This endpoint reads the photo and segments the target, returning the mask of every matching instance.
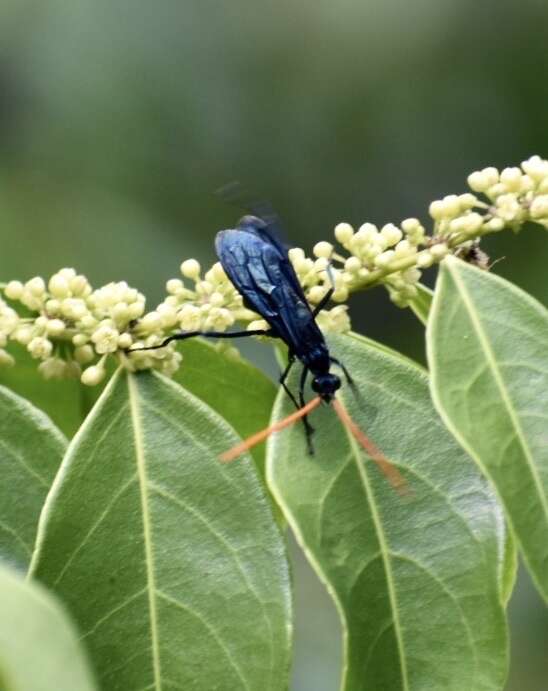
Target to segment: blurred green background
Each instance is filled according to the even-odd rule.
[[[548,156],[548,2],[544,0],[296,0],[261,1],[99,0],[1,0],[0,11],[0,280],[46,275],[63,266],[74,266],[97,284],[125,278],[155,302],[162,297],[165,280],[177,275],[181,259],[195,256],[208,265],[213,259],[213,233],[234,223],[240,213],[212,195],[219,186],[237,178],[272,202],[286,223],[288,240],[307,248],[320,239],[328,239],[336,221],[394,223],[414,214],[426,221],[427,203],[443,194],[463,192],[466,174],[485,165],[514,165],[534,153]],[[297,636],[293,691],[331,691],[337,688],[340,642],[336,616],[323,591],[295,548]],[[548,687],[548,616],[524,575],[512,601],[512,668],[508,691],[545,691]],[[528,228],[516,239],[509,232],[486,243],[493,258],[506,256],[495,268],[548,303],[548,240],[539,228]],[[393,307],[381,290],[353,298],[352,311],[355,328],[423,360],[422,329],[410,313]],[[264,360],[266,348],[257,347],[252,356]]]

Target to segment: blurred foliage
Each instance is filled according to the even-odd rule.
[[[510,166],[533,154],[548,155],[548,52],[545,39],[548,11],[546,0],[421,0],[411,3],[400,0],[311,0],[252,3],[241,0],[222,3],[167,0],[153,4],[138,0],[100,1],[2,0],[0,14],[0,280],[50,273],[62,266],[76,266],[95,284],[124,278],[157,301],[167,278],[177,275],[180,260],[193,255],[207,263],[213,260],[213,233],[234,223],[239,213],[212,194],[220,185],[237,178],[271,200],[285,221],[289,240],[308,247],[316,240],[328,238],[336,221],[385,223],[416,215],[425,220],[429,200],[464,189],[466,174],[485,165]],[[422,359],[422,328],[410,312],[393,307],[381,290],[352,298],[355,329]],[[530,227],[518,239],[507,233],[486,243],[493,258],[505,256],[495,269],[548,303],[548,286],[545,277],[548,247],[543,231]],[[524,677],[513,675],[511,689],[539,690],[548,671],[545,659],[522,663],[530,650],[528,635],[548,636],[548,621],[532,608],[537,627],[520,626],[512,645]]]

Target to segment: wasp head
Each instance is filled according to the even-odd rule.
[[[314,377],[311,384],[312,389],[326,402],[331,401],[335,393],[341,387],[341,380],[337,375],[330,373],[322,373]]]

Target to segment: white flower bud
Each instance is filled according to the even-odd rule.
[[[27,344],[27,349],[33,358],[38,359],[45,359],[50,356],[52,351],[53,347],[52,343],[47,339],[42,337],[35,337]]]
[[[350,256],[345,262],[344,266],[345,270],[354,273],[358,271],[362,267],[362,263],[356,256]]]
[[[519,220],[524,214],[523,210],[515,194],[505,194],[498,197],[496,201],[496,214],[505,221],[508,222]]]
[[[74,353],[74,357],[76,361],[80,364],[86,364],[92,361],[95,357],[95,353],[93,349],[89,344],[85,344],[75,348]]]
[[[104,368],[98,365],[94,365],[84,370],[81,376],[81,382],[85,385],[94,386],[100,383],[103,379],[105,375],[105,371]]]
[[[530,214],[532,219],[537,219],[544,218],[548,217],[548,194],[536,197],[533,201],[530,208]]]
[[[17,342],[23,345],[28,345],[34,336],[34,328],[29,325],[24,325],[17,327],[13,333],[13,339]]]
[[[52,357],[45,360],[38,365],[38,370],[45,379],[60,379],[64,377],[66,372],[66,362],[60,358]]]
[[[353,228],[349,223],[338,223],[334,230],[334,234],[338,242],[344,246],[350,241],[354,234]]]
[[[332,296],[332,300],[336,302],[345,302],[349,296],[349,292],[346,286],[337,287]]]
[[[70,279],[69,283],[69,287],[71,291],[74,296],[88,296],[91,292],[91,287],[85,276],[77,275]]]
[[[459,197],[456,195],[446,195],[443,200],[444,216],[449,217],[453,217],[459,214],[461,210],[460,206]]]
[[[467,181],[470,188],[476,192],[485,192],[488,188],[490,186],[488,177],[484,175],[482,171],[476,171],[468,176]]]
[[[133,341],[131,334],[127,333],[124,333],[119,336],[118,341],[118,348],[124,350],[128,349],[132,345]]]
[[[330,242],[322,241],[315,244],[313,248],[313,253],[316,257],[329,259],[333,251],[333,246]]]
[[[88,312],[85,302],[81,299],[75,298],[65,298],[61,304],[61,313],[70,320],[77,321],[84,318]]]
[[[184,290],[184,283],[179,279],[169,279],[166,284],[166,291],[172,295],[176,295]]]
[[[401,240],[403,236],[402,231],[398,227],[391,223],[387,223],[381,230],[380,233],[385,241],[385,246],[390,247],[397,244]]]
[[[521,184],[522,172],[520,168],[514,167],[509,167],[502,170],[500,176],[500,181],[505,185],[506,189],[510,192],[519,192],[521,188]]]
[[[375,258],[374,263],[377,267],[382,268],[386,267],[393,259],[395,254],[394,250],[388,250],[379,254]]]
[[[320,302],[326,293],[326,291],[324,287],[318,285],[318,286],[311,287],[307,293],[307,298],[310,303],[316,304]]]
[[[34,277],[28,281],[25,285],[25,289],[30,292],[32,296],[40,298],[44,296],[46,289],[44,280],[40,277]]]
[[[479,203],[477,197],[470,193],[464,193],[460,195],[459,194],[458,198],[460,209],[465,211],[471,209]]]
[[[72,338],[72,343],[76,346],[82,346],[89,342],[89,337],[87,334],[79,333],[75,334]]]
[[[495,217],[485,223],[485,227],[487,231],[497,232],[503,230],[505,226],[503,219]]]
[[[128,305],[128,322],[133,320],[138,319],[143,315],[145,308],[145,302],[136,301]]]
[[[11,354],[2,349],[0,349],[0,366],[7,366],[9,367],[14,365],[15,364],[15,360]]]
[[[6,296],[10,299],[14,300],[18,300],[22,297],[24,289],[23,285],[20,281],[12,280],[6,286],[4,291]]]
[[[448,246],[444,243],[437,243],[432,246],[429,250],[432,257],[436,260],[440,260],[448,254],[449,250]]]
[[[224,297],[221,293],[217,292],[213,292],[209,297],[209,302],[214,306],[219,307],[223,305],[225,301]]]
[[[394,250],[395,254],[398,259],[403,258],[407,256],[410,256],[417,252],[416,247],[412,245],[407,239],[400,241],[396,246]]]
[[[421,268],[427,268],[431,266],[434,262],[434,258],[429,250],[424,250],[417,254],[417,265]]]
[[[47,334],[51,336],[56,337],[60,336],[65,330],[66,326],[62,320],[58,319],[51,319],[47,321],[46,330]]]
[[[189,259],[181,263],[180,270],[183,276],[192,279],[196,280],[199,276],[201,271],[201,267],[198,261],[194,259]]]
[[[441,200],[437,200],[432,202],[429,206],[429,215],[436,221],[441,221],[445,216],[445,208],[444,204]]]
[[[525,161],[521,165],[525,173],[537,183],[540,182],[548,177],[548,161],[540,158],[540,156],[536,155]]]
[[[377,227],[373,224],[369,223],[363,223],[353,237],[353,243],[358,247],[362,246],[369,243],[376,242],[378,239],[378,235],[379,235]]]
[[[250,322],[247,326],[246,330],[250,331],[263,330],[269,330],[270,328],[268,324],[265,320],[259,319],[260,320],[255,320]]]
[[[179,317],[177,309],[175,307],[164,302],[158,306],[156,311],[160,314],[162,327],[164,329],[169,329],[176,325]]]
[[[51,295],[55,298],[60,299],[64,299],[70,295],[70,291],[68,281],[61,275],[58,273],[53,275],[50,279],[48,283],[48,289]]]

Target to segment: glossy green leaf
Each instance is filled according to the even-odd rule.
[[[10,344],[8,349],[17,361],[14,367],[0,367],[0,383],[31,402],[46,413],[62,432],[70,438],[74,435],[100,393],[102,387],[87,387],[82,385],[78,379],[46,380],[37,370],[39,362],[31,357],[25,349],[17,344]]]
[[[244,439],[268,425],[276,393],[276,387],[270,378],[243,358],[234,358],[202,339],[189,339],[181,345],[183,360],[182,367],[174,374],[174,379],[220,414],[237,432]],[[252,455],[263,473],[265,445],[261,444],[252,449]]]
[[[438,282],[428,334],[428,354],[432,375],[432,394],[437,407],[448,427],[495,485],[505,507],[508,520],[519,543],[526,563],[541,593],[548,600],[548,315],[544,307],[507,281],[450,257],[444,261]]]
[[[92,691],[97,688],[93,682],[85,653],[78,639],[76,631],[64,610],[53,596],[38,584],[26,582],[12,570],[0,565],[0,690],[5,691]]]
[[[45,415],[28,402],[0,385],[0,558],[25,570],[30,561],[35,539],[39,516],[47,494],[66,448],[66,441],[63,436]]]
[[[238,441],[234,433],[219,416],[181,387],[157,373],[118,374],[111,381],[68,450],[42,516],[32,573],[62,597],[76,618],[92,657],[103,691],[134,689],[166,690],[173,689],[284,689],[287,685],[290,625],[290,597],[285,547],[250,456],[227,466],[220,463],[217,456]]]
[[[398,495],[341,425],[332,408],[325,405],[313,412],[316,456],[307,456],[302,428],[297,426],[273,436],[267,451],[267,476],[269,484],[316,572],[325,583],[338,608],[344,630],[344,665],[342,687],[345,691],[426,691],[501,691],[507,669],[507,633],[500,584],[504,548],[502,512],[488,486],[473,463],[446,430],[430,402],[427,377],[423,370],[409,361],[354,335],[329,339],[333,354],[342,360],[355,379],[359,393],[356,399],[345,385],[339,395],[356,421],[399,469],[408,482],[408,497]],[[276,419],[291,410],[281,394],[274,409]]]
[[[426,325],[431,307],[434,293],[430,288],[420,283],[419,282],[416,286],[418,292],[416,296],[410,299],[409,304],[410,307],[414,313],[423,324]]]

